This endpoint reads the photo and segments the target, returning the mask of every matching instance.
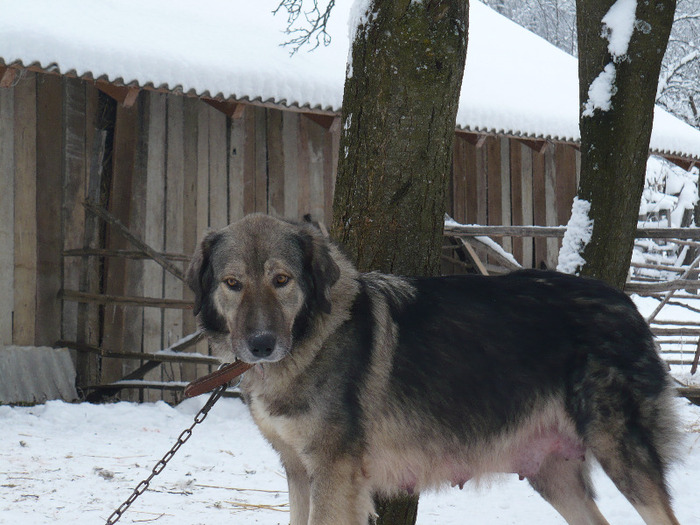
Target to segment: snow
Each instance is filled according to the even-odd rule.
[[[174,443],[206,400],[206,395],[173,407],[161,402],[150,404],[117,403],[101,405],[75,404],[53,401],[33,407],[0,407],[0,523],[58,524],[103,523]],[[237,399],[222,399],[146,491],[123,516],[119,523],[197,524],[230,522],[239,525],[288,523],[286,481],[277,456],[260,435],[243,404]],[[467,515],[469,523],[509,525],[527,523],[565,524],[555,511],[515,475],[507,475],[476,488],[468,483],[464,490],[452,489],[421,496],[418,523],[464,524]],[[682,450],[684,462],[674,469],[669,479],[679,520],[687,524],[700,522],[700,503],[696,498],[700,479],[700,408],[678,400],[686,435]],[[599,494],[599,505],[612,524],[642,525],[641,519],[596,466],[594,478]]]
[[[588,99],[585,104],[582,116],[587,117],[592,117],[596,109],[602,111],[608,111],[611,107],[611,99],[615,92],[615,88],[616,68],[611,62],[605,66],[603,70],[593,81],[589,87],[588,94]]]
[[[618,61],[627,54],[628,45],[634,30],[636,18],[635,16],[637,4],[637,0],[617,0],[610,8],[601,20],[604,26],[603,35],[609,42],[608,47],[609,53]]]
[[[286,16],[272,16],[279,0],[202,0],[198,2],[183,0],[11,0],[3,2],[3,15],[0,19],[0,56],[6,64],[38,65],[48,70],[157,87],[180,89],[185,93],[270,102],[335,111],[340,110],[349,49],[349,34],[367,11],[368,0],[338,0],[329,21],[330,45],[307,52],[304,48],[290,57],[290,48],[282,46],[285,41]],[[470,131],[578,142],[578,72],[576,59],[475,0],[470,3],[468,54],[457,119],[458,127]],[[700,132],[657,107],[651,142],[651,149],[663,153],[700,157]],[[614,29],[615,48],[624,32]]]
[[[603,29],[601,36],[608,40],[608,51],[614,61],[605,65],[602,72],[595,78],[589,87],[588,94],[588,100],[584,103],[583,117],[593,117],[595,110],[608,111],[611,107],[611,99],[616,91],[615,83],[616,75],[616,68],[614,64],[618,63],[626,58],[629,43],[635,27],[636,20],[635,16],[637,4],[636,0],[617,0],[610,8],[602,19]]]
[[[559,254],[558,259],[557,271],[569,274],[574,274],[586,264],[581,254],[592,237],[593,226],[593,222],[589,217],[591,207],[591,203],[586,200],[574,197],[571,216],[568,223]]]

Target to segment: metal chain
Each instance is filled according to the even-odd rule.
[[[137,485],[130,496],[111,514],[107,520],[105,525],[111,525],[115,524],[140,495],[147,490],[152,479],[163,471],[165,467],[182,445],[191,437],[194,427],[203,422],[211,408],[222,396],[228,385],[224,384],[214,390],[209,399],[195,417],[191,426],[183,431],[178,438],[175,444],[153,468],[151,474]]]

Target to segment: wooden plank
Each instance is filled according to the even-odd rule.
[[[233,222],[243,217],[245,213],[244,196],[246,157],[246,125],[247,121],[245,118],[229,120],[230,131],[229,160],[229,186],[228,190],[229,194],[229,221]],[[253,109],[246,113],[252,113]]]
[[[165,203],[166,112],[166,94],[148,93],[144,111],[146,112],[146,143],[147,159],[145,205],[145,226],[144,241],[155,249],[164,250],[165,223],[163,214]],[[162,311],[154,309],[145,309],[143,313],[144,322],[143,337],[143,352],[151,352],[163,348]],[[164,269],[154,261],[145,261],[144,265],[143,284],[144,295],[152,297],[163,297],[163,285]]]
[[[100,92],[91,84],[85,84],[85,133],[87,162],[86,177],[86,198],[100,202],[106,145],[107,132],[103,127],[104,112],[100,111]],[[96,305],[79,304],[77,315],[77,342],[89,344],[98,344],[101,336],[101,324],[100,307]],[[101,260],[84,257],[81,262],[80,279],[80,292],[99,293],[101,284]],[[77,384],[82,386],[99,381],[100,363],[96,356],[86,355],[77,355]],[[101,228],[97,218],[91,214],[85,214],[84,235],[82,245],[85,249],[96,249],[101,247]]]
[[[36,75],[28,72],[15,87],[14,100],[14,127],[15,131],[14,152],[15,171],[14,184],[15,201],[14,206],[14,245],[15,249],[14,272],[14,293],[13,342],[18,345],[29,346],[35,344],[37,247],[36,200],[36,128],[37,124],[36,101]]]
[[[193,302],[188,300],[177,298],[146,297],[142,296],[124,295],[95,294],[82,292],[68,289],[65,289],[60,292],[60,296],[67,301],[83,303],[110,305],[122,305],[179,310],[191,310],[193,306]],[[138,337],[138,344],[129,344],[126,338],[123,346],[131,348],[141,348],[140,339],[140,331],[136,334]]]
[[[311,212],[311,196],[310,167],[311,161],[309,147],[309,127],[315,125],[313,122],[306,118],[300,118],[299,122],[298,151],[298,212],[301,217]]]
[[[325,187],[324,181],[325,177],[325,163],[324,159],[327,130],[318,124],[308,119],[303,119],[306,123],[307,148],[309,183],[309,192],[308,213],[310,213],[314,220],[322,220],[325,216],[325,197],[324,193]]]
[[[299,162],[299,114],[291,112],[283,112],[283,128],[282,132],[284,167],[284,206],[286,218],[299,218],[301,214],[299,208],[299,181],[300,177]]]
[[[236,191],[229,187],[227,162],[228,156],[228,130],[228,125],[226,115],[208,107],[209,115],[209,171],[210,227],[215,229],[224,228],[231,220],[228,199],[229,191]]]
[[[132,198],[129,211],[130,217],[130,233],[140,239],[144,239],[146,226],[146,203],[143,197],[146,193],[147,179],[147,160],[148,156],[147,141],[147,118],[144,108],[145,104],[143,99],[139,99],[136,108],[137,113],[135,127],[136,136],[131,191]],[[126,347],[143,352],[143,340],[144,322],[143,309],[137,308],[124,308],[124,335],[122,352]],[[125,282],[124,293],[130,296],[144,296],[144,272],[145,260],[133,258],[122,259],[125,267]],[[127,361],[122,363],[122,374],[129,374],[139,367],[137,363]],[[123,399],[134,401],[144,401],[140,396],[132,392],[129,396]]]
[[[533,224],[544,226],[548,223],[546,221],[545,204],[545,155],[532,151],[532,172],[533,218]],[[538,238],[534,240],[534,262],[535,268],[541,268],[546,265],[547,253],[547,247],[546,240]]]
[[[209,114],[206,105],[196,101],[195,106],[197,113],[197,149],[196,153],[197,163],[196,170],[197,176],[196,229],[196,238],[197,242],[203,238],[209,226],[209,118]]]
[[[503,210],[502,205],[502,188],[501,169],[500,140],[496,137],[489,136],[486,141],[483,148],[486,157],[485,161],[487,182],[487,218],[488,216],[487,224],[492,225],[502,225]],[[497,241],[502,245],[504,244],[504,239],[502,238]]]
[[[14,155],[14,88],[0,89],[0,187],[4,189],[0,193],[0,345],[12,345],[12,324],[14,305],[14,187],[15,168]]]
[[[128,230],[131,222],[132,187],[134,174],[138,135],[138,107],[127,108],[117,105],[112,158],[112,179],[109,191],[109,208],[108,212]],[[111,304],[104,307],[105,317],[104,334],[101,346],[110,351],[119,352],[123,350],[127,322],[123,305]],[[123,295],[127,287],[127,272],[126,261],[118,259],[107,259],[105,263],[104,277],[105,281],[104,292],[109,295]],[[121,378],[123,374],[123,362],[113,359],[102,359],[102,381],[111,381]],[[107,230],[106,245],[107,249],[124,249],[128,247],[127,241],[116,223],[111,223]]]
[[[451,185],[451,198],[449,201],[452,209],[447,212],[458,222],[463,223],[467,223],[467,184],[466,161],[466,141],[462,138],[460,138],[460,134],[456,134],[454,140]]]
[[[524,225],[523,219],[522,170],[521,156],[522,152],[520,143],[511,140],[509,146],[510,204],[512,213],[510,224],[517,225]],[[512,253],[516,259],[523,265],[523,249],[524,239],[513,239],[512,244]]]
[[[15,79],[17,75],[17,69],[4,66],[0,65],[0,88],[4,89],[12,87],[15,82]]]
[[[284,178],[284,165],[285,163],[283,141],[283,112],[270,109],[267,113],[267,142],[266,147],[268,154],[268,170],[269,192],[268,209],[270,214],[279,217],[285,217]]]
[[[521,179],[522,223],[528,225],[535,224],[534,220],[533,199],[533,164],[532,160],[533,154],[530,147],[520,144]],[[523,237],[523,242],[522,263],[524,268],[532,268],[534,265],[534,239],[531,237]]]
[[[244,127],[243,152],[243,209],[244,215],[254,213],[256,208],[256,120],[256,110],[259,108],[249,108],[252,110],[246,112],[242,120]]]
[[[478,222],[478,218],[477,211],[479,206],[477,189],[478,185],[479,175],[477,163],[477,149],[473,144],[466,142],[464,151],[465,155],[465,181],[466,215],[465,219],[467,223],[474,224]]]
[[[183,148],[184,156],[183,163],[184,169],[183,218],[183,251],[192,255],[199,240],[199,226],[197,222],[199,204],[198,171],[199,134],[198,123],[200,102],[193,98],[184,98]],[[181,367],[182,380],[190,381],[201,375],[209,373],[209,366],[185,365]],[[190,334],[197,331],[197,323],[191,311],[185,311],[182,316],[182,325],[183,333]],[[188,286],[183,286],[183,300],[194,303],[194,294]],[[208,352],[206,341],[203,345],[204,354]],[[187,267],[190,260],[186,260],[183,268]],[[188,351],[195,351],[194,346]],[[203,206],[208,207],[205,201]],[[205,189],[209,188],[207,183]]]
[[[62,131],[64,141],[62,171],[62,194],[63,252],[69,249],[76,249],[82,246],[85,235],[85,211],[81,203],[85,200],[88,175],[88,157],[86,121],[86,88],[84,82],[77,79],[63,78],[63,108]],[[78,341],[78,305],[64,301],[62,315],[62,338]],[[81,258],[63,258],[63,287],[79,289],[83,262]]]
[[[341,125],[341,118],[337,115],[326,136],[326,150],[324,155],[325,167],[325,175],[324,179],[325,183],[324,189],[325,195],[325,221],[329,228],[332,223],[333,203],[335,184],[337,173]]]
[[[556,177],[557,210],[558,224],[563,225],[568,224],[571,213],[573,199],[576,194],[577,184],[576,159],[576,149],[568,145],[562,144],[556,144],[554,149],[555,155]]]
[[[500,193],[501,203],[501,224],[505,225],[512,224],[511,195],[510,160],[510,154],[509,139],[505,138],[500,138],[500,161],[501,195]],[[503,246],[506,251],[512,254],[512,247],[513,243],[511,238],[507,237],[503,239]]]
[[[488,164],[486,154],[486,148],[474,144],[476,163],[476,201],[477,205],[476,214],[476,221],[473,223],[482,224],[488,224]]]
[[[555,148],[551,147],[545,151],[545,205],[546,225],[551,226],[555,226],[559,225],[557,212],[558,204],[557,206],[558,199],[556,189],[556,180],[557,176],[554,149]],[[553,238],[548,238],[546,242],[547,246],[546,264],[548,269],[555,269],[558,259],[560,241]]]
[[[61,127],[63,98],[61,77],[50,75],[39,75],[37,79],[37,189],[36,197],[37,259],[37,284],[35,330],[35,345],[48,346],[61,338],[61,315],[62,307],[58,295],[61,288],[62,248],[61,221],[56,219],[61,217],[62,198],[60,192],[50,190],[62,188],[62,156],[63,140]]]
[[[184,173],[184,114],[183,97],[177,96],[169,96],[167,112],[167,141],[166,174],[165,231],[165,250],[170,251],[182,252],[184,246],[183,242],[184,230],[184,192],[185,188]],[[164,345],[169,346],[183,337],[183,314],[181,310],[169,309],[163,312],[163,335]],[[164,280],[164,298],[172,300],[183,300],[184,286],[183,281],[166,272]],[[179,366],[173,366],[168,370],[163,370],[162,380],[182,380],[182,371]]]
[[[268,213],[268,199],[267,190],[268,186],[267,169],[267,109],[263,108],[250,108],[254,109],[255,117],[255,136],[254,140],[255,154],[255,167],[254,171],[255,189],[255,201],[254,212]]]

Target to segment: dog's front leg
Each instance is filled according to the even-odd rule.
[[[332,462],[314,470],[311,481],[311,503],[309,525],[366,525],[369,516],[373,509],[373,505],[370,490],[369,482],[362,472],[360,461],[350,458]]]
[[[297,456],[284,456],[283,461],[287,477],[289,492],[289,498],[291,515],[290,525],[308,525],[309,521],[310,495],[311,493],[311,483],[310,478],[305,468]]]

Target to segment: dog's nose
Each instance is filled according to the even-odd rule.
[[[254,357],[261,359],[269,357],[273,352],[276,342],[276,338],[274,334],[269,332],[261,332],[249,337],[248,344],[249,348]]]

